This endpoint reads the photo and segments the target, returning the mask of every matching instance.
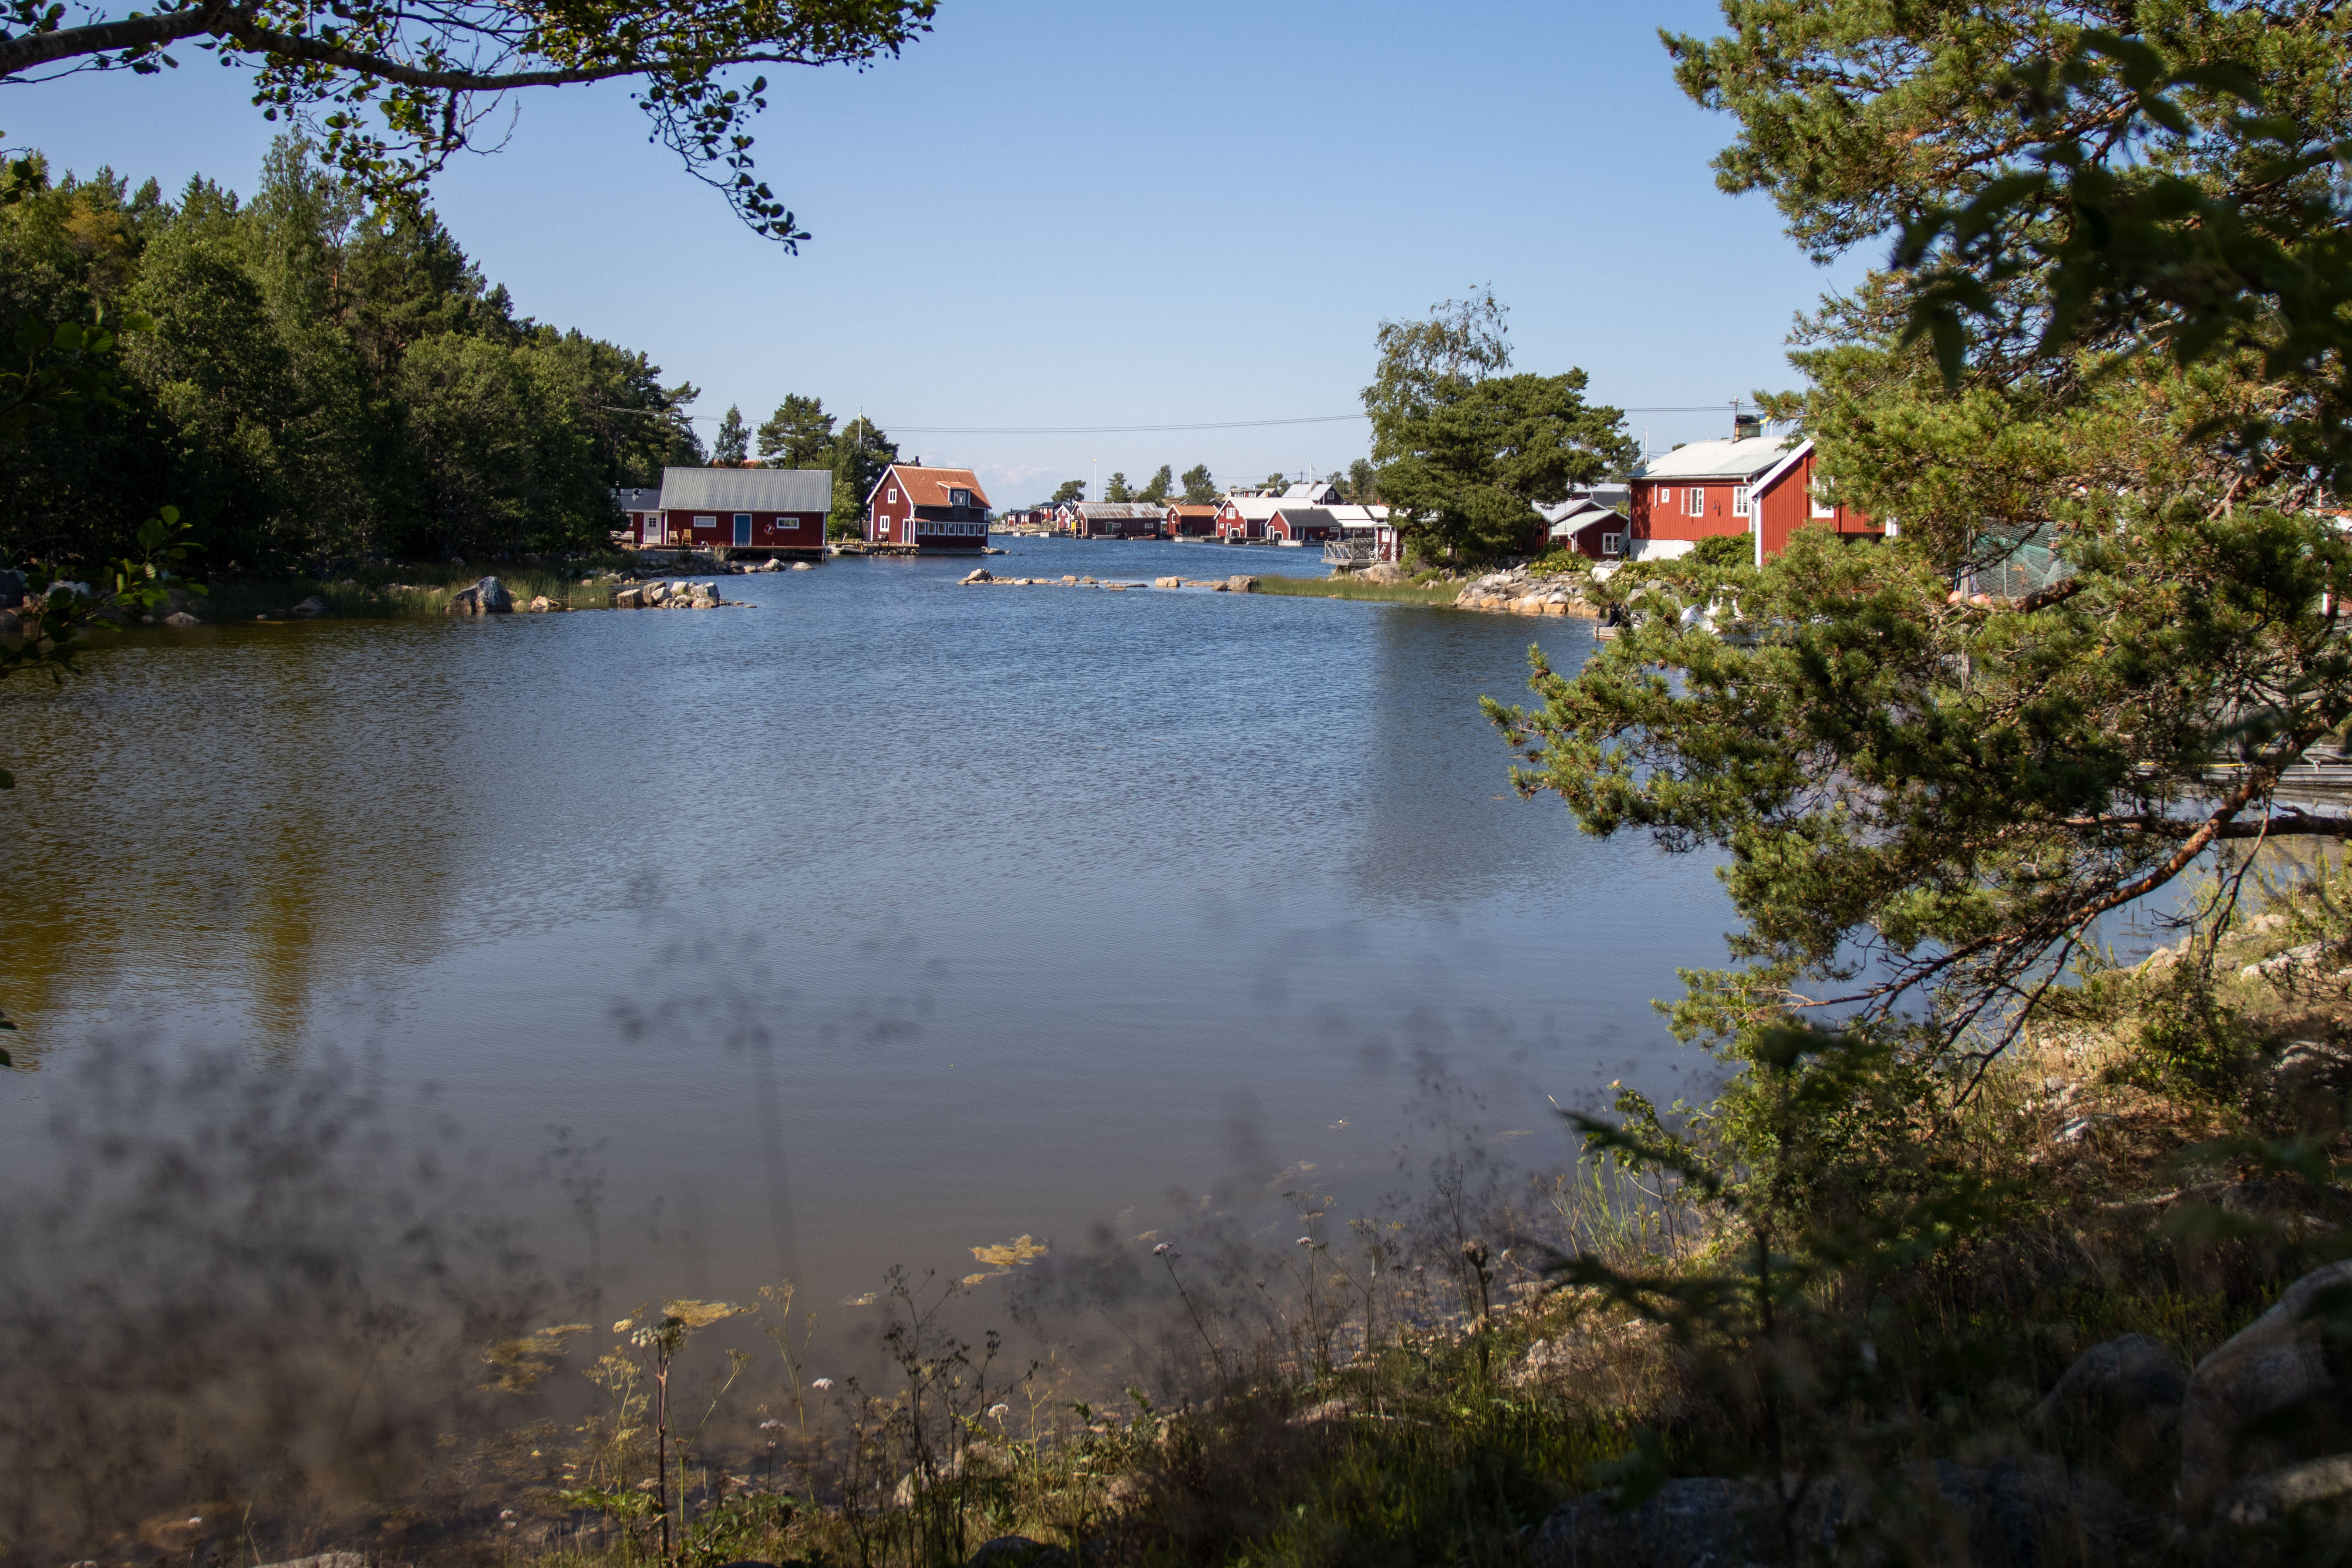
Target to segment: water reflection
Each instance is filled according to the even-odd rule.
[[[791,1271],[828,1299],[866,1289],[887,1263],[961,1258],[978,1243],[1146,1215],[1172,1188],[1232,1202],[1295,1173],[1366,1194],[1394,1179],[1405,1101],[1433,1062],[1486,1093],[1516,1129],[1612,1076],[1666,1075],[1673,1056],[1648,1001],[1674,991],[1675,964],[1717,958],[1726,913],[1706,862],[1580,839],[1557,808],[1509,796],[1507,753],[1474,701],[1520,691],[1530,636],[1568,668],[1591,646],[1584,626],[1257,596],[958,588],[962,563],[867,562],[736,581],[760,610],[520,617],[510,622],[250,626],[131,640],[64,690],[0,690],[25,765],[0,870],[26,893],[5,926],[6,1006],[54,1051],[114,1016],[150,1019],[171,1038],[285,1050],[364,1034],[541,1207],[556,1265],[609,1297],[652,1289],[737,1293]],[[1020,575],[1202,574],[1231,565],[1201,549],[1030,543],[1003,565]],[[38,1115],[39,1076],[16,1079],[0,1117]]]

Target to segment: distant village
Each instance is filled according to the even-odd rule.
[[[659,488],[614,489],[614,500],[625,522],[614,538],[627,548],[775,558],[837,553],[980,553],[993,533],[1098,541],[1155,540],[1319,550],[1324,563],[1345,569],[1402,563],[1402,531],[1387,505],[1347,502],[1330,479],[1228,489],[1213,501],[1073,501],[995,511],[972,468],[890,462],[864,498],[861,537],[827,542],[835,475],[831,469],[742,467],[666,468]],[[1602,563],[1678,558],[1710,536],[1747,535],[1759,563],[1783,549],[1796,529],[1812,524],[1861,539],[1892,532],[1837,500],[1816,474],[1811,439],[1767,433],[1756,416],[1738,415],[1729,437],[1689,443],[1638,464],[1626,481],[1578,488],[1531,519],[1522,552],[1530,558],[1567,551]]]

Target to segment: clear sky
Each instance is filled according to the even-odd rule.
[[[942,427],[1172,425],[1353,414],[1372,366],[1375,326],[1488,282],[1508,305],[1518,370],[1587,369],[1594,399],[1624,406],[1724,405],[1757,387],[1793,384],[1782,346],[1791,318],[1874,256],[1823,272],[1790,245],[1768,200],[1717,192],[1708,163],[1732,131],[1676,91],[1656,30],[1717,28],[1706,1],[1487,0],[1441,6],[1381,0],[944,0],[935,33],[874,70],[786,72],[760,126],[761,171],[814,237],[796,257],[753,237],[656,145],[621,88],[543,90],[517,100],[502,152],[460,159],[436,188],[438,209],[488,278],[510,288],[522,312],[630,345],[700,388],[705,437],[731,402],[754,424],[787,392],[816,395],[835,412],[866,411],[913,457],[976,467],[999,507],[1037,500],[1059,479],[1208,463],[1223,483],[1345,465],[1367,449],[1362,423],[1111,435],[960,435]],[[6,142],[42,148],[58,168],[157,176],[170,192],[198,172],[249,192],[271,133],[237,77],[194,52],[163,78],[78,79],[0,91]],[[1727,433],[1728,413],[1630,415],[1654,447]]]

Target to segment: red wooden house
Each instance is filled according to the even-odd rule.
[[[1775,555],[1786,548],[1790,535],[1803,526],[1822,526],[1849,540],[1878,540],[1894,531],[1874,522],[1855,508],[1836,501],[1824,479],[1816,472],[1814,445],[1809,438],[1796,445],[1774,468],[1758,479],[1751,489],[1751,507],[1761,556]]]
[[[1198,504],[1173,502],[1167,505],[1164,521],[1166,536],[1171,538],[1207,538],[1215,536],[1219,507],[1214,504]]]
[[[869,542],[941,552],[978,552],[988,546],[989,503],[971,469],[894,463],[885,469],[867,496],[866,538]]]
[[[1276,510],[1265,523],[1265,537],[1276,543],[1296,544],[1332,541],[1341,537],[1341,522],[1332,510],[1317,507],[1286,506]]]
[[[825,521],[831,504],[832,473],[824,469],[667,468],[654,507],[631,507],[627,542],[637,546],[727,550],[767,553],[823,553]],[[615,492],[643,499],[649,491]]]

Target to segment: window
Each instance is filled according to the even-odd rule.
[[[954,489],[950,490],[950,505],[960,508],[968,508],[971,503],[970,490],[961,489]]]
[[[693,527],[698,530],[708,530],[715,531],[717,525],[716,516],[696,516],[693,520]]]
[[[1702,487],[1693,486],[1685,489],[1685,510],[1686,515],[1694,517],[1705,516],[1706,490]]]
[[[1671,507],[1674,500],[1674,492],[1671,487],[1659,487],[1654,491],[1653,507],[1663,509]]]
[[[1831,494],[1829,483],[1826,477],[1816,474],[1812,479],[1811,486],[1811,516],[1817,520],[1833,519],[1837,514],[1837,505]]]
[[[887,494],[887,500],[890,502],[895,503],[898,498],[894,485],[888,489]]]
[[[1745,518],[1751,515],[1751,494],[1749,486],[1734,486],[1732,493],[1732,515]]]
[[[1607,556],[1618,556],[1622,554],[1625,536],[1621,533],[1602,533],[1601,540],[1602,553]]]

